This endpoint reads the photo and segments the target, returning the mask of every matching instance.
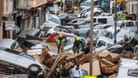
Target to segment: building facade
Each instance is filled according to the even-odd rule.
[[[17,35],[12,35],[15,34],[14,30],[16,30],[14,26],[16,26],[22,30],[25,29],[32,28],[36,28],[43,24],[45,22],[46,6],[47,0],[0,0],[0,39],[7,38],[12,38]]]
[[[137,10],[138,6],[137,8],[138,1],[136,0],[130,0],[128,6],[128,11],[127,9],[128,13],[135,13],[136,15]]]
[[[16,13],[16,17],[17,21],[16,22],[18,26],[22,29],[31,28],[36,28],[40,26],[45,20],[45,16],[46,10],[45,11],[46,2],[48,1],[44,0],[16,0],[16,4],[15,7],[16,5],[15,9],[16,9],[18,13]]]
[[[0,39],[7,38],[12,38],[12,34],[14,29],[13,13],[13,8],[12,10],[13,6],[13,0],[0,0],[0,7],[1,5],[0,10]]]

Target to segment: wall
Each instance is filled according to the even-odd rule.
[[[3,8],[2,12],[2,16],[6,18],[7,19],[1,21],[5,21],[5,29],[7,29],[5,32],[2,32],[4,37],[7,38],[12,38],[12,33],[13,27],[14,29],[13,25],[14,27],[13,22],[13,14],[12,16],[13,10],[13,0],[3,0],[2,5],[3,3],[2,7],[3,5],[2,9]],[[10,29],[8,29],[9,27]],[[12,29],[11,29],[11,28],[12,28]]]
[[[3,0],[0,0],[0,41],[2,38],[2,33],[3,35],[2,28],[2,17],[3,5]]]
[[[137,3],[136,1],[130,1],[127,7],[128,7],[127,11],[129,12],[127,13],[136,13],[137,5],[136,7]]]
[[[27,9],[29,5],[29,1],[31,0],[16,0],[16,9]]]
[[[3,15],[8,15],[12,13],[13,11],[13,0],[2,0],[4,1],[3,5],[4,7],[3,11]]]
[[[44,0],[32,0],[31,3],[31,7],[36,8],[34,7],[39,7],[39,6],[44,4],[48,1]]]

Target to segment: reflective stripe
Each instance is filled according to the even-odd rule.
[[[60,44],[65,42],[65,39],[61,39],[63,40],[56,40],[57,44]]]
[[[138,48],[138,45],[136,45],[135,48]]]

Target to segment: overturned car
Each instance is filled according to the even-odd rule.
[[[46,72],[45,71],[45,66],[43,65],[39,62],[34,57],[23,52],[19,52],[8,48],[0,48],[0,62],[4,64],[14,65],[15,67],[19,67],[25,70],[30,74],[32,74],[38,77],[39,78],[39,76],[44,76]]]

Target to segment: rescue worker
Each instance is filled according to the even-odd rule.
[[[124,44],[129,44],[129,39],[130,38],[126,37],[124,39]]]
[[[57,46],[58,50],[58,53],[63,52],[63,51],[65,44],[65,37],[64,39],[63,34],[59,34],[58,39],[56,41]]]
[[[79,65],[78,65],[74,66],[74,67],[70,69],[70,74],[71,78],[83,78],[82,70],[80,69]]]
[[[73,5],[72,4],[72,0],[65,0],[66,10],[64,11],[68,11],[72,10]]]
[[[138,44],[134,46],[134,52],[135,54],[138,50]]]
[[[81,41],[79,36],[78,35],[75,39],[73,46],[73,52],[76,53],[76,50],[78,54],[79,52]]]
[[[119,14],[118,15],[119,20],[126,20],[126,13],[124,12],[122,12]]]
[[[130,39],[127,37],[125,37],[124,40],[124,46],[125,50],[130,51],[134,52],[133,51],[133,50],[130,44],[131,39]]]

